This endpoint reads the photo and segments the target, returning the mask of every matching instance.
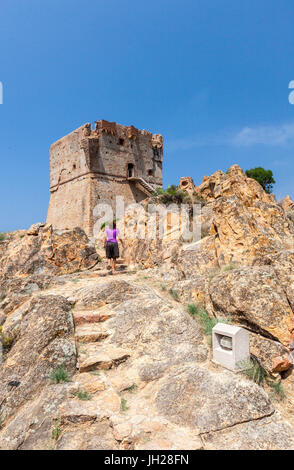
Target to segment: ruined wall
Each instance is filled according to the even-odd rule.
[[[131,126],[123,126],[103,120],[95,123],[95,127],[92,131],[90,124],[86,124],[53,144],[50,150],[50,187],[51,195],[48,213],[47,222],[59,229],[67,228],[71,229],[79,225],[91,236],[95,221],[93,210],[99,201],[109,203],[114,206],[116,196],[123,196],[126,202],[140,202],[146,198],[146,194],[136,187],[135,183],[128,180],[128,167],[132,165],[132,176],[142,178],[154,187],[162,185],[163,140],[161,135],[153,135],[147,131],[141,131]]]

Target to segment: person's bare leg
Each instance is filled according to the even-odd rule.
[[[116,273],[116,258],[113,258],[112,269],[113,269],[113,273]]]
[[[108,263],[107,269],[109,269],[110,271],[111,267],[111,259],[109,258],[107,259]]]

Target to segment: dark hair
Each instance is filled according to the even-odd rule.
[[[116,220],[113,220],[112,224],[112,228],[115,229],[116,229]]]

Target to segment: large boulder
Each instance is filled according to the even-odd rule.
[[[0,242],[0,271],[2,280],[7,278],[49,274],[53,275],[71,273],[80,269],[85,269],[90,268],[97,263],[98,256],[94,247],[83,230],[76,228],[70,231],[68,230],[58,231],[53,229],[51,225],[35,224],[26,232],[15,232],[8,234],[4,240]]]
[[[209,288],[210,297],[216,316],[231,316],[233,320],[257,333],[261,333],[267,337],[287,345],[289,341],[291,328],[294,317],[286,295],[281,286],[272,268],[267,266],[262,267],[246,267],[233,270],[219,275],[212,279]]]
[[[49,383],[49,376],[52,370],[62,364],[69,374],[75,370],[76,362],[76,353],[73,338],[74,329],[70,303],[64,297],[53,295],[43,295],[34,298],[8,316],[2,327],[2,336],[8,347],[4,352],[4,360],[0,367],[0,399],[2,419],[6,419],[17,412],[18,408],[28,400],[32,399],[44,387]],[[15,382],[19,385],[15,389],[10,383]]]
[[[228,372],[224,372],[220,374],[215,374],[206,369],[194,366],[182,368],[170,373],[166,378],[162,380],[155,401],[157,410],[167,418],[176,424],[189,426],[199,432],[204,433],[220,430],[240,423],[258,419],[273,414],[274,409],[267,396],[261,388]]]
[[[283,208],[286,213],[294,210],[294,203],[292,199],[291,199],[289,195],[287,195],[280,203],[281,207]]]

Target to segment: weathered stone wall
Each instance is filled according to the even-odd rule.
[[[146,194],[136,187],[135,182],[128,180],[130,164],[133,168],[131,176],[142,178],[153,187],[162,186],[163,137],[157,134],[153,135],[147,131],[141,131],[131,126],[127,127],[101,120],[95,123],[95,129],[92,130],[90,124],[86,124],[53,144],[50,150],[50,188],[51,194],[47,222],[59,229],[79,227],[83,228],[91,236],[95,221],[93,211],[98,202],[108,202],[114,207],[116,196],[123,196],[126,202],[139,202],[146,198]]]

